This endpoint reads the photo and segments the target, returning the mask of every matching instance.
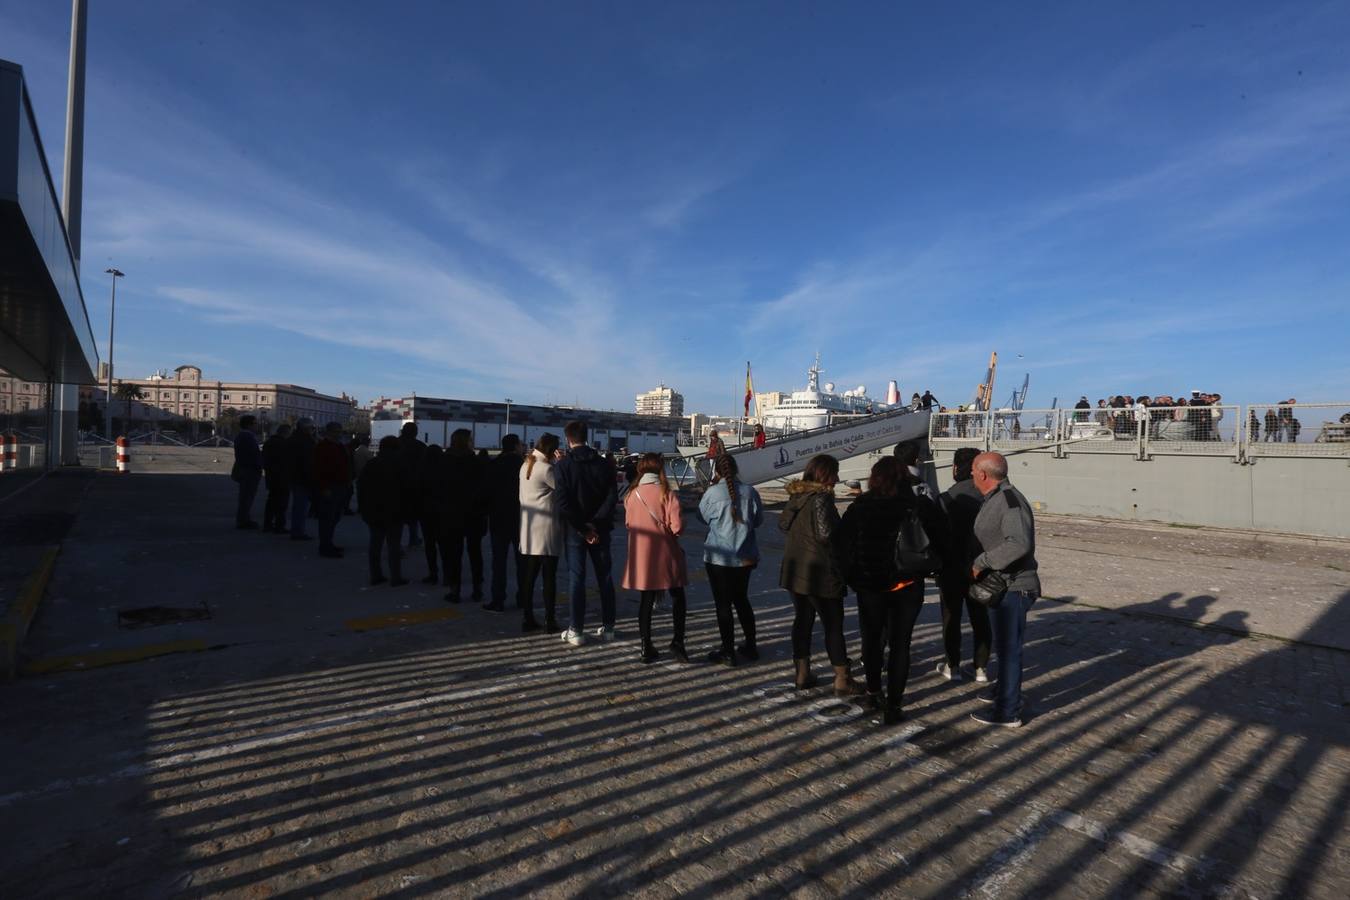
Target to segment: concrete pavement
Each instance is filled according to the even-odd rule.
[[[1020,731],[989,731],[973,723],[974,684],[946,684],[930,674],[940,655],[936,603],[927,603],[915,635],[907,723],[886,730],[821,689],[799,693],[788,687],[790,604],[775,584],[781,541],[771,520],[760,537],[767,557],[751,582],[765,658],[735,669],[636,661],[635,605],[620,594],[621,642],[570,649],[555,636],[520,635],[517,620],[464,606],[449,620],[417,616],[452,609],[423,586],[365,588],[362,527],[347,518],[338,532],[349,558],[319,560],[310,545],[232,529],[231,484],[221,475],[99,476],[68,532],[45,607],[25,648],[29,664],[120,650],[136,663],[31,676],[0,688],[7,726],[0,734],[0,881],[13,896],[377,896],[780,895],[807,896],[1344,896],[1350,885],[1345,815],[1350,806],[1350,655],[1343,650],[1349,593],[1315,547],[1296,543],[1256,563],[1242,539],[1166,529],[1163,551],[1148,530],[1042,519],[1046,591],[1076,602],[1039,601],[1030,616],[1027,676],[1030,722]],[[690,651],[707,650],[716,632],[705,582],[691,585]],[[1280,577],[1299,619],[1237,588],[1262,570]],[[150,606],[208,610],[209,618],[131,628],[121,613]],[[1246,631],[1300,632],[1326,647],[1243,635],[1222,617],[1236,610]],[[213,649],[156,656],[146,650],[178,641]],[[691,563],[699,560],[699,532],[684,538]],[[425,574],[414,552],[408,573]],[[1155,617],[1160,610],[1201,624]]]

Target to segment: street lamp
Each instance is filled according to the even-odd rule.
[[[104,271],[111,276],[112,283],[111,298],[108,357],[106,383],[105,430],[105,437],[112,440],[112,411],[113,393],[112,389],[113,369],[113,344],[114,336],[116,287],[117,279],[124,277],[124,273],[114,267]]]
[[[503,439],[506,433],[509,433],[510,427],[510,407],[512,402],[513,402],[511,398],[505,398],[506,408],[506,413],[505,428],[503,434]]]

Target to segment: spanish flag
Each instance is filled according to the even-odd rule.
[[[748,418],[750,406],[753,398],[753,388],[751,376],[751,369],[750,362],[747,361],[746,387],[744,398],[744,416]]]

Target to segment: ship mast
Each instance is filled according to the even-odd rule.
[[[808,391],[819,392],[820,357],[819,351],[816,352],[814,365],[808,370]]]

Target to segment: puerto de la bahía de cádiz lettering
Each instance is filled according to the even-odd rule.
[[[904,416],[894,420],[877,424],[873,427],[860,433],[854,432],[821,440],[809,446],[797,448],[793,451],[793,457],[798,460],[844,447],[847,453],[853,452],[857,444],[901,431],[906,422]],[[792,464],[792,460],[784,458],[787,448],[781,448],[779,460],[775,463],[774,468],[781,468]]]

